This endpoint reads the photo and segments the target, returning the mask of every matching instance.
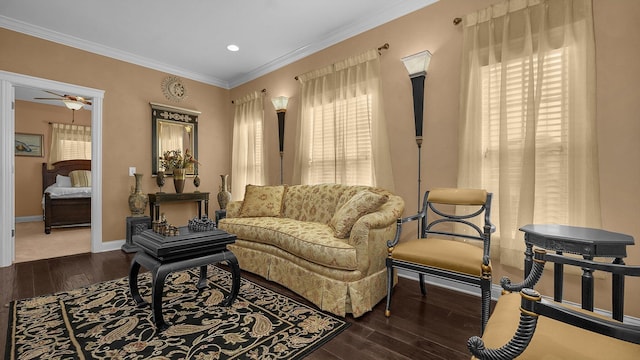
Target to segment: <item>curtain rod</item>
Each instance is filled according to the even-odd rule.
[[[380,55],[382,54],[382,50],[386,50],[390,48],[390,47],[389,43],[386,43],[381,46],[377,48],[377,50]],[[300,79],[298,78],[300,77],[296,76],[294,78],[296,81]]]
[[[266,91],[266,88],[263,88],[261,91],[261,93],[266,93],[267,89]],[[233,104],[235,104],[235,101],[233,100],[230,102]]]

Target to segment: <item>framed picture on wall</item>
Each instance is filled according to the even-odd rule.
[[[43,134],[37,134],[15,133],[15,155],[20,156],[43,157]]]

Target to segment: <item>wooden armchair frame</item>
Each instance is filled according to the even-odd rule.
[[[419,274],[421,294],[426,296],[425,274],[449,279],[479,287],[481,291],[481,327],[483,331],[489,317],[491,297],[491,285],[490,242],[491,234],[495,229],[490,220],[490,214],[492,194],[480,189],[467,189],[441,188],[425,192],[422,209],[420,213],[397,220],[397,231],[394,239],[387,242],[388,256],[386,260],[387,272],[387,296],[385,316],[390,316],[391,295],[393,290],[394,268],[402,268]],[[420,238],[400,243],[403,224],[413,221],[420,221],[419,228]],[[464,211],[459,211],[458,206],[469,207]],[[476,225],[476,221],[482,225]]]
[[[535,333],[540,317],[550,318],[569,325],[602,335],[638,345],[637,348],[632,347],[633,354],[628,354],[633,358],[640,358],[640,326],[627,324],[619,321],[598,316],[587,311],[578,310],[553,301],[543,299],[539,293],[532,288],[542,276],[545,263],[549,261],[558,264],[568,265],[602,271],[623,276],[640,277],[640,266],[632,266],[614,263],[606,263],[570,257],[559,254],[548,253],[541,249],[535,249],[533,267],[528,277],[518,284],[512,284],[508,278],[502,278],[501,283],[502,287],[511,291],[520,291],[521,299],[519,324],[516,332],[508,343],[499,348],[486,348],[482,338],[475,336],[469,339],[467,345],[474,358],[492,360],[512,359],[521,355],[530,344]],[[517,311],[517,309],[507,309]]]

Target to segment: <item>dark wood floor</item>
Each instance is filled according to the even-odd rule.
[[[466,348],[467,338],[480,333],[480,298],[432,286],[428,287],[428,297],[422,297],[417,282],[401,278],[394,294],[392,308],[392,315],[389,319],[384,316],[384,301],[378,304],[373,311],[359,318],[347,317],[351,325],[348,329],[307,357],[307,359],[438,359],[469,359],[470,355]],[[130,262],[133,256],[120,251],[113,251],[96,254],[87,254],[15,264],[10,267],[0,268],[0,303],[2,307],[0,315],[0,355],[4,354],[8,317],[9,301],[68,290],[99,282],[127,276]],[[304,299],[280,286],[248,273],[243,273],[243,277],[306,303]]]

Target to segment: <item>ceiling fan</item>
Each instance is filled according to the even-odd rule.
[[[64,102],[65,106],[73,111],[73,115],[72,124],[75,119],[75,111],[82,109],[84,105],[90,105],[93,103],[81,96],[67,95],[68,94],[62,95],[46,90],[42,90],[53,95],[57,96],[57,98],[42,98],[38,97],[33,99],[40,100],[53,100],[60,101]]]

